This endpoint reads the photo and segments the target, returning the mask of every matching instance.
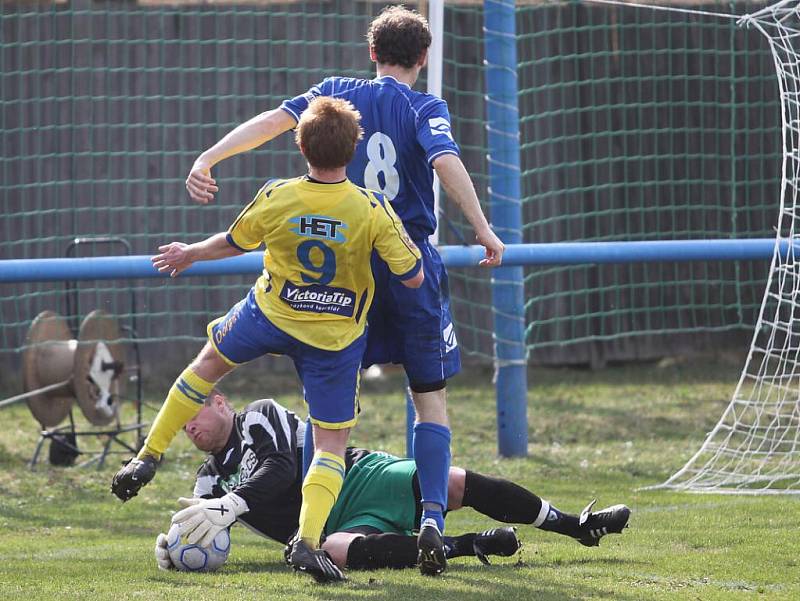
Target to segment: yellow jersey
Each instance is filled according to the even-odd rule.
[[[257,303],[269,320],[286,333],[306,344],[326,350],[339,350],[349,345],[364,332],[367,314],[375,291],[370,262],[373,248],[387,264],[392,273],[403,279],[413,278],[421,267],[421,255],[389,203],[381,194],[358,187],[348,180],[337,183],[319,183],[304,177],[285,180],[270,180],[263,186],[254,199],[239,215],[228,230],[227,241],[242,251],[254,250],[265,243],[264,269],[255,286]]]

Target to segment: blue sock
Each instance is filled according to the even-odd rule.
[[[303,451],[303,467],[302,474],[304,479],[308,471],[314,456],[315,452],[313,433],[313,427],[309,418],[307,418]]]
[[[441,532],[444,532],[444,521],[443,512],[447,506],[447,487],[451,457],[450,448],[451,433],[448,428],[438,423],[415,423],[413,447],[423,506],[422,521],[428,518],[435,520]]]
[[[431,509],[424,509],[421,518],[421,524],[425,522],[426,520],[431,519],[435,521],[440,532],[444,532],[444,517],[443,512]]]

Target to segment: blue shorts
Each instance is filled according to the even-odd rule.
[[[366,335],[362,335],[347,347],[338,351],[323,350],[306,344],[285,333],[268,320],[257,304],[253,289],[247,296],[231,308],[227,314],[211,322],[208,326],[209,340],[226,363],[236,366],[267,354],[286,355],[292,359],[303,386],[304,395],[312,422],[327,429],[342,429],[356,425],[359,408],[359,391],[361,362],[366,342]]]
[[[448,277],[440,256],[435,247],[426,240],[415,241],[421,252],[425,278],[421,288],[415,289],[407,288],[390,272],[387,265],[374,252],[372,258],[372,269],[376,285],[376,292],[368,316],[367,346],[363,362],[364,367],[381,363],[398,363],[403,365],[411,384],[428,384],[448,379],[458,373],[461,368],[460,354],[450,311]]]

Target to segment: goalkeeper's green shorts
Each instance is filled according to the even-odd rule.
[[[417,470],[413,459],[402,459],[380,452],[373,452],[363,457],[348,472],[338,499],[331,512],[325,527],[327,535],[359,527],[367,526],[375,528],[382,532],[410,535],[417,526],[416,521],[417,508],[412,481]]]

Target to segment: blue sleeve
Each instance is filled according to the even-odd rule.
[[[446,102],[438,98],[434,98],[420,108],[417,126],[417,140],[426,153],[426,158],[429,163],[439,156],[446,154],[452,154],[459,155],[459,148],[452,136],[449,113]]]
[[[332,89],[332,78],[326,78],[321,82],[313,86],[305,93],[283,101],[279,108],[290,114],[298,123],[303,112],[307,109],[310,102],[315,98],[319,96],[327,96],[331,95]]]

